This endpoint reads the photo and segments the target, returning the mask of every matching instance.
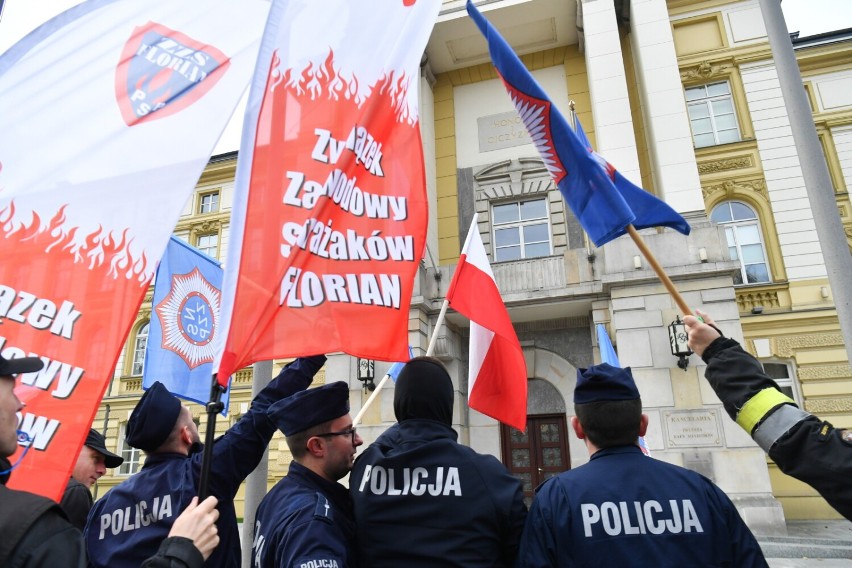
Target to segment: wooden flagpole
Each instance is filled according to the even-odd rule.
[[[657,275],[684,315],[692,315],[692,311],[673,283],[646,244],[633,225],[627,225],[627,231],[630,236]],[[576,120],[575,101],[569,100],[570,115],[573,129],[576,131]],[[591,243],[587,235],[584,230],[587,242],[587,251],[591,256]]]
[[[646,244],[633,225],[627,225],[627,231],[630,236],[657,275],[684,315],[692,315],[692,312],[688,305],[662,267],[658,262]]]

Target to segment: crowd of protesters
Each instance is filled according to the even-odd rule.
[[[589,451],[590,462],[553,477],[538,487],[529,512],[524,504],[521,484],[497,459],[460,444],[452,427],[455,395],[452,379],[439,359],[416,357],[403,366],[394,391],[393,408],[397,422],[356,458],[356,451],[363,443],[349,414],[349,387],[344,381],[307,389],[326,360],[323,355],[296,359],[256,396],[247,412],[214,444],[209,497],[199,504],[197,495],[203,445],[189,410],[159,382],[147,390],[130,416],[126,431],[126,443],[147,453],[143,468],[93,503],[89,489],[107,469],[120,466],[123,459],[107,450],[103,435],[92,429],[85,442],[60,505],[46,498],[4,487],[12,468],[7,458],[17,450],[17,414],[23,406],[13,392],[17,375],[38,371],[44,363],[34,356],[0,361],[0,566],[239,567],[241,555],[234,499],[241,483],[260,461],[276,429],[283,433],[293,458],[288,474],[271,489],[259,506],[251,534],[253,567],[448,567],[647,566],[768,566],[760,547],[729,498],[708,479],[693,471],[645,456],[636,443],[649,424],[631,371],[604,364],[578,370],[571,428]],[[708,315],[685,318],[691,347],[708,362],[707,378],[733,419],[749,432],[784,471],[813,485],[841,514],[850,519],[850,435],[797,408],[762,371],[758,362],[717,329]],[[348,488],[339,482],[349,474]]]

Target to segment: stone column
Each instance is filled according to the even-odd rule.
[[[596,151],[634,183],[641,186],[641,175],[628,94],[624,58],[621,47],[618,25],[612,0],[582,0],[582,11],[585,40],[584,49],[594,123]],[[591,131],[591,124],[583,127]]]
[[[678,212],[685,213],[704,210],[704,204],[682,84],[680,78],[674,40],[665,0],[631,0],[631,42],[634,59],[653,177],[657,193]]]

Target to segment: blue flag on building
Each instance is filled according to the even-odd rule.
[[[615,351],[604,325],[602,324],[597,324],[596,327],[598,341],[602,363],[607,363],[615,367],[621,367],[618,357]]]
[[[143,388],[146,389],[156,381],[163,383],[171,393],[181,398],[204,404],[209,400],[212,378],[212,365],[215,354],[214,347],[221,302],[222,269],[218,261],[202,253],[176,237],[171,238],[157,270],[153,298],[153,309],[150,323],[143,375]],[[229,390],[222,395],[224,406],[223,415],[228,412]]]
[[[581,140],[511,48],[489,22],[481,15],[472,2],[468,0],[467,11],[486,38],[492,60],[515,106],[543,160],[564,198],[593,243],[600,246],[627,232],[627,226],[632,224],[636,229],[659,226],[667,226],[687,235],[691,229],[685,220],[667,204],[627,180],[600,156],[592,152],[587,140]]]

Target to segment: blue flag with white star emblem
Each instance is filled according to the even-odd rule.
[[[687,235],[690,230],[688,223],[666,203],[631,183],[617,172],[613,166],[593,151],[588,143],[581,140],[511,48],[494,28],[468,0],[467,11],[487,40],[492,61],[501,77],[514,105],[551,175],[569,206],[595,245],[600,246],[627,232],[627,226],[632,224],[636,229],[659,226],[667,226]]]
[[[214,347],[221,300],[222,268],[217,261],[173,236],[157,269],[143,374],[143,388],[146,389],[156,381],[161,381],[174,396],[204,404],[208,401],[212,382],[212,365],[215,354]],[[229,390],[222,395],[224,406],[223,415],[228,414]]]

